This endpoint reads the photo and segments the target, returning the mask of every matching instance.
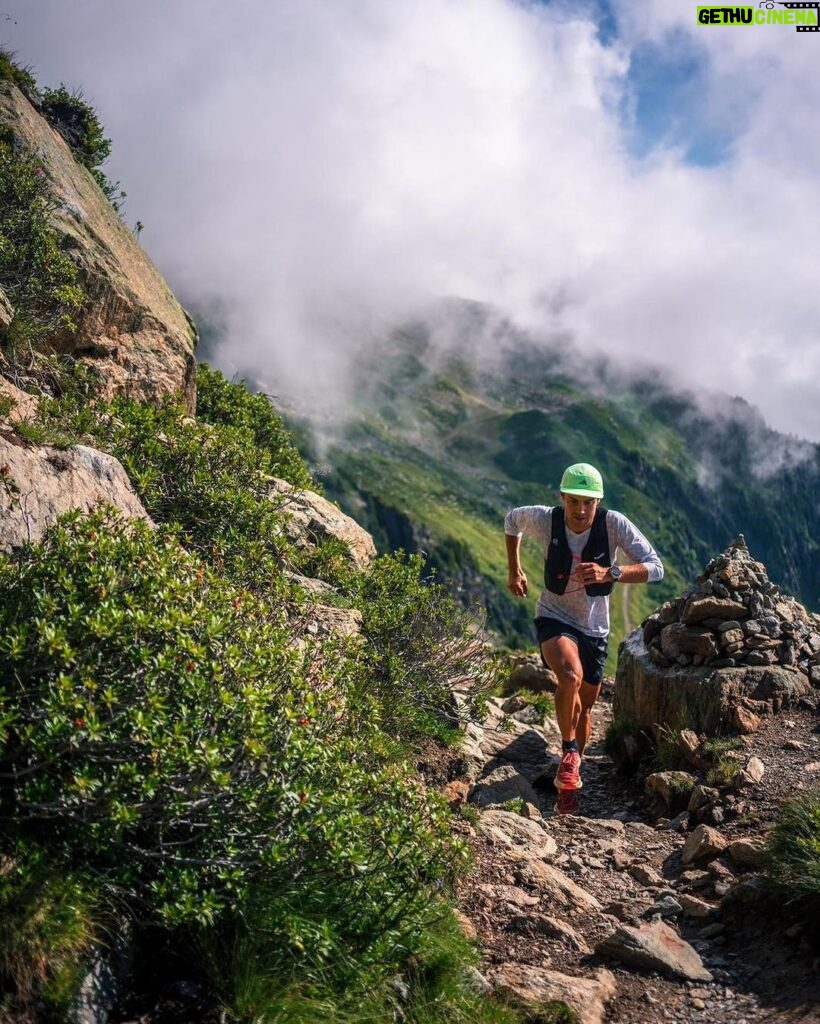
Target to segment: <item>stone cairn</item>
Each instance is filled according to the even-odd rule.
[[[716,669],[743,666],[762,667],[776,665],[805,674],[814,686],[820,687],[820,616],[810,614],[793,598],[781,594],[778,586],[769,580],[764,565],[752,558],[742,534],[725,551],[712,560],[697,579],[694,589],[662,606],[642,623],[644,640],[651,660],[661,668],[680,666],[709,666]]]

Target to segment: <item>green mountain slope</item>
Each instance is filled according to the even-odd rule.
[[[601,387],[607,370],[599,365],[583,387],[562,355],[517,340],[495,358],[492,370],[474,366],[467,341],[442,356],[422,324],[395,334],[380,354],[361,370],[355,408],[322,454],[326,491],[373,532],[381,549],[425,550],[429,561],[466,601],[479,601],[487,611],[488,624],[505,644],[531,646],[531,619],[535,595],[543,576],[543,560],[534,546],[525,545],[524,562],[532,590],[528,601],[512,599],[505,590],[506,568],[502,530],[505,510],[516,504],[555,503],[562,470],[573,461],[589,461],[600,467],[605,478],[606,503],[634,520],[659,549],[668,573],[660,585],[624,588],[622,600],[612,602],[614,640],[659,602],[680,591],[710,557],[724,548],[739,531],[745,533],[754,554],[768,565],[771,576],[811,607],[817,607],[820,588],[817,497],[820,472],[818,448],[771,432],[746,404],[727,398],[720,416],[705,417],[691,396],[676,394],[657,380]],[[776,458],[781,465],[763,477]]]

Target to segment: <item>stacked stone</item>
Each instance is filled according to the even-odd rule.
[[[709,563],[691,591],[661,607],[643,622],[643,637],[652,661],[660,667],[685,666],[709,666],[713,668],[778,665],[805,674],[815,686],[820,686],[820,616],[810,614],[795,599],[781,594],[777,585],[769,581],[764,564],[754,561],[741,534],[728,549]]]

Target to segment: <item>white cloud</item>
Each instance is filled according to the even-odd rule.
[[[231,336],[225,357],[281,387],[317,385],[324,394],[352,380],[368,334],[445,294],[495,303],[517,322],[542,333],[570,331],[581,352],[600,348],[626,366],[658,362],[683,384],[743,394],[778,428],[820,439],[816,381],[820,370],[820,219],[812,212],[820,162],[820,81],[814,72],[820,39],[788,29],[702,29],[688,0],[620,0],[616,41],[602,45],[592,20],[572,8],[497,0],[333,0],[250,0],[232,5],[186,1],[130,9],[104,0],[13,0],[8,38],[45,81],[81,84],[96,103],[115,142],[112,170],[129,192],[128,213],[148,225],[142,239],[180,292],[195,300],[225,299]],[[624,114],[630,60],[649,40],[661,52],[678,44],[682,35],[706,56],[702,116],[728,120],[726,131],[735,133],[727,163],[708,169],[688,166],[681,151],[662,149],[641,163],[629,155]]]

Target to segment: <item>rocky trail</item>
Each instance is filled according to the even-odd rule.
[[[479,984],[508,993],[525,1004],[558,998],[576,1009],[583,1024],[669,1020],[716,1024],[820,1022],[820,949],[808,923],[797,919],[765,892],[760,872],[762,845],[784,797],[820,786],[820,702],[814,693],[780,714],[764,716],[758,730],[733,755],[740,771],[756,757],[764,769],[708,806],[713,825],[697,824],[698,815],[662,808],[663,778],[647,796],[645,771],[622,775],[603,748],[603,736],[612,719],[613,684],[608,680],[594,712],[594,732],[581,769],[584,783],[576,804],[559,806],[552,781],[561,747],[556,725],[519,696],[493,699],[484,727],[469,725],[461,762],[454,762],[444,791],[452,804],[463,807],[458,826],[474,852],[474,870],[462,883],[459,900],[465,930],[476,937],[484,954]],[[691,768],[695,783],[704,781],[704,773]]]

